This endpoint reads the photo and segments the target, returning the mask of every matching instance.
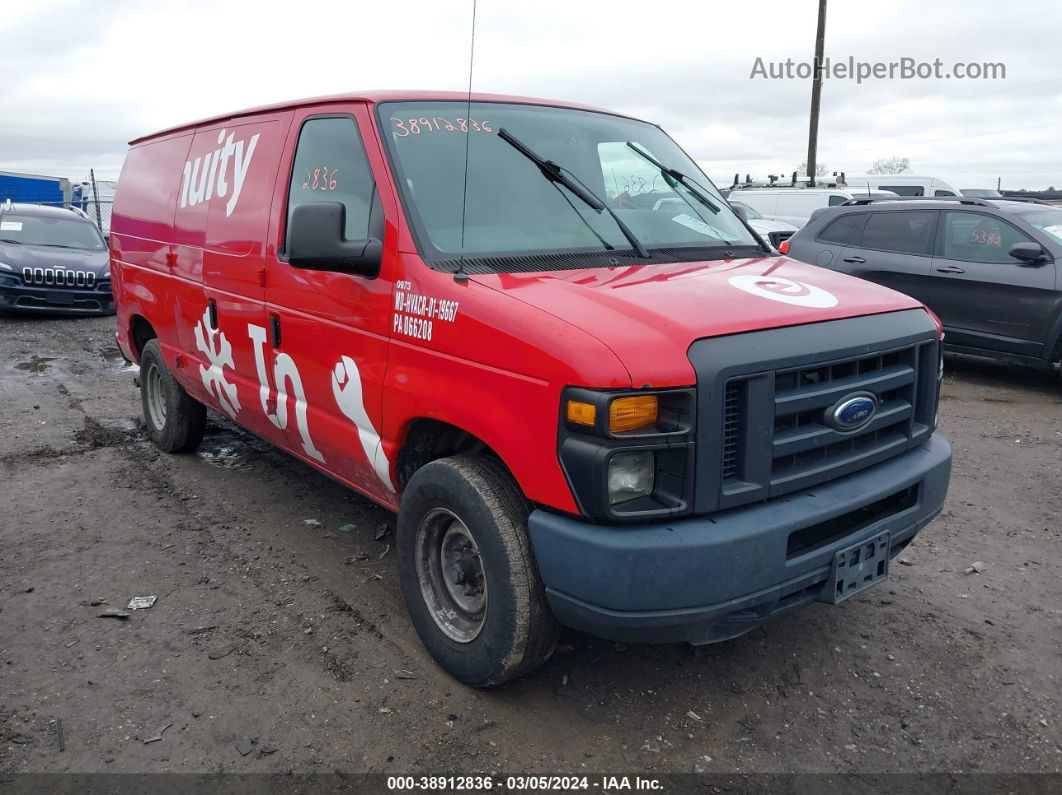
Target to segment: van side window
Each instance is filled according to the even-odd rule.
[[[830,223],[821,231],[818,237],[818,241],[844,245],[849,243],[853,234],[860,225],[865,217],[865,213],[850,213],[841,216]]]
[[[923,186],[917,185],[879,185],[876,190],[884,190],[893,192],[901,196],[924,196],[924,191]]]
[[[958,195],[952,191],[943,189],[937,189],[933,192],[935,197],[954,197]]]
[[[848,201],[847,197],[835,195],[829,196],[828,205],[831,206],[838,206],[843,204]]]
[[[862,247],[872,249],[902,253],[924,255],[930,254],[930,243],[936,216],[935,211],[897,211],[872,213],[864,229],[862,237]]]
[[[355,121],[349,117],[309,119],[302,127],[296,150],[289,189],[287,218],[289,223],[294,208],[303,204],[317,202],[340,202],[346,206],[345,236],[347,240],[360,240],[368,237],[369,221],[375,190],[375,184]]]
[[[1021,263],[1009,255],[1009,250],[1014,244],[1032,242],[1028,237],[1011,225],[995,217],[980,213],[966,212],[946,212],[941,250],[944,258],[973,262],[996,263]]]

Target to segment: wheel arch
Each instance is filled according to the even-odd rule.
[[[476,435],[452,423],[428,417],[414,417],[407,421],[401,430],[395,462],[395,475],[399,491],[403,490],[417,470],[434,460],[463,453],[476,453],[489,456],[500,462],[516,483],[512,470],[492,446]]]
[[[142,355],[144,347],[150,340],[159,337],[155,329],[147,318],[140,314],[132,314],[128,322],[129,334],[129,338],[136,356],[138,362]]]

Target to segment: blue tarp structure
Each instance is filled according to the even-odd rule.
[[[8,199],[16,203],[50,203],[60,206],[68,206],[74,198],[69,180],[65,178],[7,172],[0,172],[0,204]]]

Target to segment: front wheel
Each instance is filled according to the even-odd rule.
[[[159,340],[153,339],[145,343],[140,362],[140,376],[142,407],[148,435],[163,452],[181,452],[195,449],[203,438],[206,421],[206,407],[192,398],[175,379],[164,361]]]
[[[560,628],[548,607],[527,532],[528,504],[514,481],[499,461],[484,456],[464,455],[432,461],[416,472],[405,490],[400,507],[396,539],[401,587],[412,621],[424,645],[439,664],[458,680],[478,688],[498,685],[529,673],[548,659],[557,643]]]

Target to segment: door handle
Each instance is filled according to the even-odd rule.
[[[208,303],[208,316],[211,329],[216,331],[218,328],[218,312],[215,300],[209,298]]]
[[[860,256],[849,257],[843,258],[843,261],[847,263],[860,264],[866,264],[866,259]]]
[[[965,269],[957,266],[944,266],[936,268],[937,272],[949,274],[960,274],[965,273]]]
[[[280,318],[275,314],[270,315],[271,336],[272,348],[279,349],[281,342],[281,331]]]

